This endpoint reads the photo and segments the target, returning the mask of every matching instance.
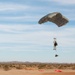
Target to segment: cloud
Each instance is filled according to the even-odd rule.
[[[39,30],[39,32],[42,28],[43,29],[41,25],[35,24],[36,25],[32,24],[0,24],[0,34],[4,34],[1,32],[5,32],[5,34],[8,33],[8,34],[12,33],[16,34],[14,33],[22,33],[31,32]]]
[[[74,31],[75,33],[75,28],[69,27],[64,28],[64,27],[57,29],[59,28],[55,28],[52,26],[46,25],[48,26],[44,25],[22,25],[18,24],[20,25],[0,25],[0,41],[1,45],[0,46],[1,46],[1,50],[5,50],[20,51],[35,51],[40,50],[38,51],[45,50],[49,50],[49,48],[52,49],[53,47],[53,38],[56,37],[57,39],[58,44],[58,48],[63,47],[61,48],[68,47],[74,47],[75,43],[74,37],[75,39],[74,33],[75,35]],[[1,33],[1,31],[9,32],[6,34],[7,33],[3,33],[5,34]],[[3,42],[3,46],[2,44]]]
[[[44,46],[42,45],[46,46],[44,45],[52,46],[53,44],[53,38],[56,37],[58,41],[60,44],[60,45],[65,46],[69,46],[67,45],[72,46],[74,46],[75,41],[74,40],[75,35],[74,37],[75,32],[74,34],[75,30],[75,28],[70,28],[62,29],[61,31],[59,30],[49,30],[51,31],[47,30],[43,30],[46,28],[42,28],[41,26],[34,26],[36,25],[30,26],[31,25],[28,26],[24,25],[26,26],[22,25],[17,25],[19,26],[15,25],[17,26],[13,25],[15,26],[0,26],[1,29],[0,30],[2,29],[3,31],[12,33],[14,34],[8,34],[10,33],[6,34],[1,34],[0,32],[0,42],[2,42],[7,43],[5,42],[11,43],[9,42],[14,43],[33,43],[35,46],[35,44],[40,46],[40,45]],[[43,29],[39,29],[40,27]],[[33,31],[34,29],[34,33]],[[73,43],[70,43],[71,42]]]
[[[36,16],[36,14],[34,18],[33,16],[35,15],[26,15],[21,16],[17,15],[19,16],[2,16],[1,15],[0,20],[7,21],[14,21],[12,22],[16,21],[20,21],[18,22],[23,21],[25,22],[26,21],[38,21],[39,17],[40,16]]]
[[[68,5],[72,4],[70,5],[75,4],[75,0],[67,0],[69,1],[65,0],[51,0],[53,1],[49,0],[40,0],[42,1],[49,2],[47,1],[52,2],[56,2],[60,4]]]
[[[20,10],[24,10],[29,8],[29,6],[25,5],[18,4],[10,3],[11,4],[7,3],[0,3],[0,11],[11,11],[16,10],[14,11]]]
[[[23,11],[21,10],[26,11],[32,11],[30,10],[36,11],[34,10],[38,11],[39,8],[39,10],[43,8],[39,6],[25,5],[27,4],[23,5],[25,4],[12,3],[2,2],[0,2],[0,11]]]
[[[75,0],[67,0],[69,1],[65,0],[52,0],[55,2],[59,2],[57,3],[61,4],[69,5],[72,4],[70,5],[75,4]]]

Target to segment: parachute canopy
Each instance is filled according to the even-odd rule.
[[[55,12],[48,14],[40,19],[38,23],[41,24],[49,21],[54,23],[59,27],[63,26],[64,25],[68,22],[68,19],[60,13],[58,12]]]

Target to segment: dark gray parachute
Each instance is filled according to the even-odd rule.
[[[55,12],[48,14],[40,19],[38,23],[41,24],[49,21],[54,23],[59,27],[63,26],[64,25],[69,22],[67,18],[60,13],[58,12]]]

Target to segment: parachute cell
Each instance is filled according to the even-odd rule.
[[[60,27],[66,24],[67,22],[68,24],[68,19],[60,13],[58,12],[54,12],[49,14],[48,14],[40,19],[38,23],[41,24],[49,21],[54,23],[59,27]]]

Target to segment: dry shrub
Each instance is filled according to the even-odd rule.
[[[9,65],[4,65],[3,68],[5,71],[11,70],[10,69]]]
[[[5,69],[3,70],[7,71],[13,68],[15,69],[19,69],[17,70],[22,69],[36,69],[34,68],[39,69],[70,69],[75,70],[75,64],[71,64],[61,63],[63,64],[59,63],[25,63],[19,62],[21,63],[17,62],[19,63],[15,62],[17,63],[13,62],[15,63],[10,62],[12,63],[6,62],[8,63],[0,63],[0,69]]]
[[[39,64],[38,67],[38,69],[42,69],[46,68],[46,64]]]
[[[75,66],[74,66],[70,69],[75,70]]]
[[[16,69],[23,69],[23,66],[22,65],[18,65],[17,67],[16,65]]]

